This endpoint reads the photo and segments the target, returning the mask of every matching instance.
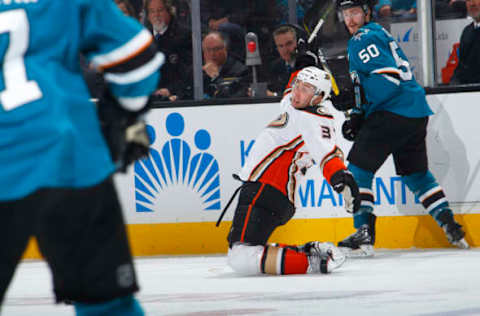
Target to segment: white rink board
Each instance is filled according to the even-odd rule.
[[[230,175],[238,172],[249,146],[264,126],[278,115],[278,104],[255,104],[250,105],[213,106],[155,109],[148,115],[147,122],[155,129],[156,138],[151,148],[158,153],[151,168],[158,174],[159,183],[151,173],[146,172],[151,182],[150,186],[144,181],[136,187],[134,169],[130,168],[127,174],[116,177],[121,200],[125,208],[127,223],[132,224],[190,222],[212,222],[216,220],[233,192],[241,184]],[[446,192],[453,205],[455,213],[480,213],[480,157],[479,142],[480,127],[478,121],[480,110],[478,103],[480,92],[434,95],[428,96],[429,102],[436,113],[429,121],[427,141],[431,170]],[[340,205],[339,196],[331,190],[316,167],[312,167],[299,187],[296,200],[297,209],[296,218],[317,218],[350,217]],[[373,189],[377,200],[376,214],[382,216],[415,215],[425,214],[423,209],[395,174],[393,163],[390,158],[377,173]],[[184,119],[184,129],[170,127],[174,135],[167,132],[166,121],[169,116]],[[173,145],[167,155],[163,150],[174,140],[190,150],[190,155],[182,154],[182,150],[176,152]],[[340,148],[347,154],[351,144],[338,135]],[[208,163],[202,167],[193,161],[201,152]],[[335,112],[338,132],[344,118],[342,113]],[[224,220],[231,220],[235,206],[234,201]],[[196,185],[192,185],[200,170],[205,170]],[[142,195],[153,203],[150,204],[140,201],[138,194]],[[161,179],[159,164],[163,166],[166,181]],[[203,136],[203,142],[195,143],[195,134]],[[193,177],[190,185],[186,185],[191,169]],[[219,189],[219,199],[211,195]],[[147,206],[140,211],[136,204]],[[175,158],[179,161],[179,168],[175,168]],[[209,135],[210,143],[205,142],[205,135]],[[206,178],[205,185],[199,190],[200,185]],[[208,187],[212,190],[202,197]],[[172,169],[172,180],[167,172]],[[214,180],[217,174],[219,179],[217,184]],[[212,166],[217,162],[218,171]],[[211,177],[205,177],[209,170]],[[151,194],[146,194],[144,188]],[[210,201],[204,202],[210,196]],[[209,206],[214,209],[206,210]]]

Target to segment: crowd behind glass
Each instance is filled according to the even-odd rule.
[[[203,89],[203,99],[222,98],[253,97],[250,86],[252,82],[252,68],[245,65],[245,33],[254,32],[258,37],[262,64],[257,67],[258,81],[266,83],[266,90],[260,95],[273,97],[281,95],[288,81],[294,65],[298,39],[305,36],[304,29],[310,27],[306,22],[306,15],[314,4],[315,0],[296,0],[296,18],[289,17],[289,0],[239,0],[235,1],[213,0],[200,0],[200,7]],[[161,70],[161,80],[155,93],[157,99],[163,101],[192,100],[194,87],[192,44],[191,0],[115,0],[120,9],[126,14],[138,20],[148,28],[154,36],[158,49],[166,55],[166,61]],[[480,0],[436,0],[433,7],[436,20],[473,19],[465,28],[455,47],[454,66],[449,84],[461,84],[480,83]],[[388,30],[393,23],[416,21],[417,17],[416,0],[379,0],[374,8],[374,18]],[[330,14],[320,33],[322,45],[329,56],[345,55],[346,45],[349,36],[335,14]],[[90,79],[92,89],[102,89],[97,75],[97,80]]]

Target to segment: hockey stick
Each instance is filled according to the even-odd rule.
[[[327,7],[324,9],[324,13],[320,17],[315,27],[311,33],[310,33],[307,23],[306,25],[307,20],[312,19],[314,16],[316,11],[320,10],[319,3],[324,1],[317,1],[314,6],[312,6],[305,16],[303,25],[305,30],[309,36],[306,44],[311,44],[317,36],[327,17],[334,8],[335,8],[336,2],[335,0],[331,0]],[[322,66],[326,72],[330,75],[332,83],[332,89],[335,95],[339,95],[340,92],[337,84],[335,78],[329,68],[326,61],[325,55],[322,49],[318,46],[318,54],[319,60]]]
[[[331,17],[331,13],[336,4],[336,0],[331,0],[328,2],[324,0],[317,0],[312,7],[312,8],[307,11],[303,22],[303,26],[308,35],[308,45],[316,44],[317,54],[318,59],[324,70],[330,74],[332,83],[333,97],[339,97],[334,104],[337,109],[343,112],[348,119],[349,115],[349,110],[352,104],[356,107],[360,105],[359,100],[360,98],[359,87],[355,86],[354,81],[348,69],[348,65],[341,66],[339,63],[342,57],[336,55],[335,60],[332,59],[332,63],[330,67],[325,53],[321,46],[319,33],[326,20]],[[342,86],[342,94],[340,91],[339,82]],[[309,31],[313,28],[313,32]],[[357,77],[356,83],[358,83],[358,79]],[[315,38],[318,41],[314,42]]]

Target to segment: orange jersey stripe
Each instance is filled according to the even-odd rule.
[[[114,67],[125,62],[134,58],[140,54],[144,51],[151,45],[153,41],[153,37],[151,37],[149,41],[139,49],[137,51],[122,59],[100,67],[101,70],[103,70]]]
[[[303,140],[298,136],[287,144],[277,147],[256,166],[251,173],[249,179],[251,181],[259,181],[273,186],[284,194],[288,196],[288,186],[291,181],[291,175],[297,171],[295,170],[290,170],[295,161],[295,156],[297,152],[304,144]]]
[[[301,136],[299,135],[292,140],[286,144],[279,146],[274,149],[259,162],[253,169],[250,174],[249,179],[251,181],[256,181],[261,175],[266,168],[279,156],[285,151],[290,150],[301,144],[303,145],[303,140],[301,140]]]

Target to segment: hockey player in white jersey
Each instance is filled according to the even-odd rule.
[[[329,73],[312,66],[298,72],[291,89],[287,89],[280,104],[279,116],[266,127],[257,138],[254,145],[240,174],[243,183],[233,221],[228,238],[229,244],[228,263],[236,272],[246,275],[264,274],[286,274],[327,273],[341,266],[346,258],[332,243],[314,241],[298,246],[267,244],[268,239],[275,228],[288,222],[295,213],[295,195],[296,185],[309,167],[320,168],[324,176],[337,192],[343,193],[347,209],[354,212],[359,206],[359,192],[352,175],[347,171],[343,161],[343,153],[335,144],[333,116],[329,113],[331,85]]]

